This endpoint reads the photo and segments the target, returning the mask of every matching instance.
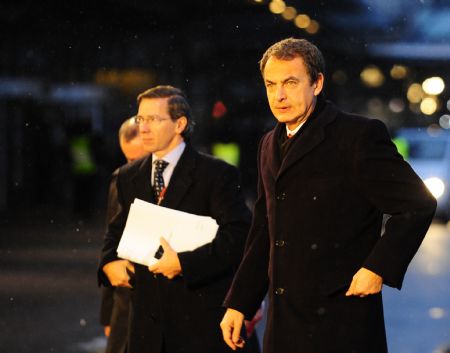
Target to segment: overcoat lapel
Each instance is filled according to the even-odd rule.
[[[152,155],[150,154],[142,160],[141,164],[133,178],[133,184],[135,188],[136,192],[135,194],[137,198],[148,202],[155,203],[154,197],[151,184],[151,175]]]
[[[192,184],[193,179],[192,174],[195,169],[195,159],[196,153],[188,143],[175,168],[166,191],[165,196],[161,203],[162,206],[174,209],[177,209],[180,203]]]
[[[309,153],[325,139],[325,127],[336,118],[337,112],[333,105],[327,104],[319,115],[314,119],[310,123],[302,133],[297,137],[288,151],[279,169],[278,174],[276,179],[278,180],[282,174],[286,172],[289,168],[291,166],[297,162]],[[284,124],[277,124],[284,126]]]

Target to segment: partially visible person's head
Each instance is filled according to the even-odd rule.
[[[156,86],[140,94],[137,99],[138,107],[138,113],[136,119],[139,125],[139,129],[146,151],[162,156],[171,150],[183,140],[188,141],[193,129],[191,110],[185,95],[180,89],[170,86]]]
[[[265,67],[269,58],[273,57],[279,60],[283,60],[288,61],[298,57],[302,59],[305,65],[311,83],[316,82],[320,74],[325,75],[325,60],[320,50],[312,43],[304,39],[287,38],[274,44],[267,49],[259,63],[262,76],[264,77],[264,73]]]
[[[135,121],[135,117],[132,117],[123,122],[120,128],[118,133],[119,141],[120,146],[123,153],[128,162],[133,161],[142,157],[147,153],[144,148],[139,132],[139,127]]]
[[[273,114],[280,123],[285,123],[291,130],[296,128],[310,116],[316,105],[317,97],[322,91],[324,81],[323,68],[323,57],[319,50],[313,45],[305,40],[289,38],[275,44],[270,47],[265,53],[260,63],[261,71],[264,79],[269,105]]]

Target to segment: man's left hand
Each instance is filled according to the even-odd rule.
[[[383,278],[375,273],[365,268],[361,268],[353,277],[353,279],[347,292],[346,291],[346,296],[355,296],[364,297],[368,295],[379,293],[381,291],[383,283]]]
[[[181,265],[177,253],[163,237],[161,237],[160,242],[164,252],[161,258],[157,263],[153,265],[148,267],[149,271],[153,272],[155,274],[161,274],[168,278],[168,279],[172,279],[182,273]]]

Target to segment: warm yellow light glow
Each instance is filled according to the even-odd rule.
[[[308,15],[304,14],[300,14],[296,16],[295,21],[295,25],[300,28],[304,29],[308,27],[310,25],[311,21],[310,17]]]
[[[412,103],[418,103],[422,100],[423,94],[422,86],[421,85],[417,83],[414,83],[410,85],[407,92],[407,96],[408,100]]]
[[[445,88],[445,84],[442,78],[438,77],[432,77],[427,79],[422,83],[422,87],[425,93],[432,95],[438,95],[443,92],[444,88]]]
[[[320,27],[319,23],[317,21],[313,20],[312,19],[309,25],[305,30],[307,33],[311,34],[315,34],[319,31]]]
[[[379,68],[375,66],[368,66],[362,71],[360,75],[361,79],[366,86],[371,87],[377,87],[381,86],[384,82],[385,79],[383,74]]]
[[[431,115],[435,113],[437,109],[437,101],[431,97],[428,97],[423,99],[420,105],[421,112],[426,115]]]
[[[286,8],[282,14],[282,17],[287,20],[291,20],[295,19],[295,18],[297,14],[297,10],[293,7],[289,6],[290,7],[286,7]]]
[[[395,65],[391,68],[390,73],[391,77],[394,79],[404,79],[406,76],[408,71],[406,67],[402,65]]]
[[[284,12],[286,8],[286,5],[284,1],[280,0],[272,0],[269,4],[269,8],[272,13],[276,14],[280,14]]]

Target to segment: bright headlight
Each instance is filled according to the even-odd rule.
[[[432,177],[425,180],[424,181],[425,184],[436,199],[442,196],[445,190],[445,185],[443,181],[439,178],[435,177]]]

